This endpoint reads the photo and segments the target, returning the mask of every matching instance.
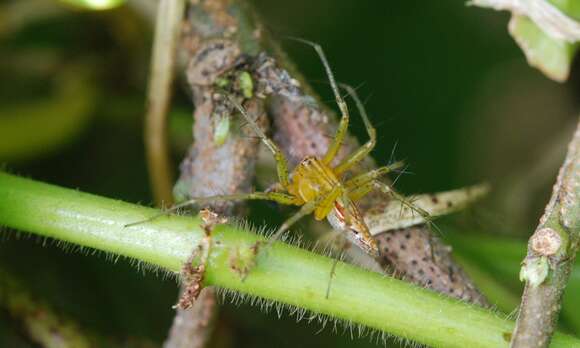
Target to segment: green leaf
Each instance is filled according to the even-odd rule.
[[[576,0],[549,0],[549,2],[555,6],[567,15],[577,20],[580,20],[580,1]]]
[[[509,32],[523,51],[530,65],[537,68],[541,71],[548,77],[558,82],[562,82],[567,80],[574,55],[578,48],[578,44],[572,44],[552,38],[545,33],[533,22],[525,16],[513,15],[509,25]]]

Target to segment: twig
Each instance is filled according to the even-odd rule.
[[[180,309],[175,317],[168,337],[164,344],[164,348],[175,347],[190,347],[194,348],[206,346],[212,335],[214,326],[217,319],[218,309],[217,299],[214,287],[204,287],[192,307],[186,310]]]
[[[212,232],[216,225],[226,223],[227,219],[221,217],[209,210],[201,210],[200,215],[203,222],[201,227],[204,231],[204,236],[184,265],[181,274],[183,282],[180,299],[174,307],[179,309],[178,313],[175,318],[168,338],[163,347],[205,347],[211,339],[218,312],[217,300],[214,287],[203,288],[203,283],[209,255],[212,244]],[[196,257],[200,258],[197,266],[192,265]]]
[[[514,323],[491,312],[432,292],[402,281],[364,270],[355,266],[339,262],[333,280],[331,297],[325,299],[328,280],[325,276],[331,268],[334,260],[281,242],[276,243],[243,281],[231,267],[230,258],[236,249],[248,250],[261,238],[245,230],[226,225],[219,225],[213,233],[214,245],[211,250],[206,276],[206,285],[217,286],[308,310],[352,323],[363,325],[432,346],[447,347],[507,347],[506,335],[513,330]],[[58,187],[0,172],[0,224],[12,228],[132,258],[177,273],[189,256],[192,246],[196,246],[206,234],[200,226],[200,219],[181,216],[173,216],[126,228],[127,223],[145,219],[160,212],[157,210]],[[557,332],[552,343],[553,348],[579,346],[580,340]]]
[[[455,263],[451,257],[451,248],[447,246],[424,225],[419,225],[413,227],[389,231],[381,234],[376,237],[381,253],[380,262],[383,267],[392,267],[395,272],[395,275],[419,285],[450,296],[485,307],[489,305],[486,299],[478,290],[459,265]]]
[[[154,198],[158,206],[164,205],[171,205],[173,201],[172,192],[172,177],[166,137],[167,123],[167,118],[171,96],[171,87],[173,79],[179,37],[185,4],[185,0],[159,0],[155,29],[148,95],[148,101],[146,119],[145,137],[147,157],[147,161]]]
[[[570,144],[564,163],[561,168],[550,200],[536,230],[529,240],[527,255],[523,262],[520,276],[526,283],[522,297],[521,307],[511,343],[513,348],[526,347],[548,347],[557,322],[558,314],[560,310],[562,295],[566,286],[580,243],[580,121],[578,127]]]
[[[173,201],[171,172],[166,139],[167,118],[171,96],[171,84],[173,79],[183,15],[185,8],[185,0],[160,0],[158,7],[151,71],[151,76],[145,138],[147,150],[149,171],[155,200],[158,205],[162,204],[171,205]],[[211,291],[205,291],[200,301],[190,311],[179,308],[170,331],[169,337],[165,343],[165,347],[203,347],[211,332],[204,323],[211,323],[213,317],[218,312]]]
[[[235,65],[242,59],[244,54],[249,54],[248,48],[257,37],[245,36],[245,20],[230,15],[230,10],[236,3],[222,0],[193,1],[189,7],[183,42],[188,55],[187,75],[195,106],[193,135],[194,143],[189,153],[181,164],[181,175],[175,189],[178,198],[200,197],[250,191],[259,144],[258,139],[250,139],[240,128],[238,120],[230,119],[232,113],[231,106],[226,104],[222,98],[216,97],[216,79],[224,73],[235,69]],[[186,347],[191,348],[206,346],[211,336],[218,311],[215,290],[205,288],[189,310],[178,309],[168,338],[165,344],[166,348]],[[223,215],[233,214],[234,202],[222,202],[211,205],[212,209]],[[254,114],[259,115],[264,114],[261,102],[254,97],[244,105]],[[225,131],[219,129],[217,122],[219,118],[231,124]],[[218,141],[216,137],[216,132],[221,132]]]
[[[481,184],[459,189],[435,193],[415,195],[409,198],[413,203],[413,205],[427,212],[431,218],[449,214],[460,210],[480,199],[488,193],[489,189],[488,185]],[[392,200],[379,209],[370,208],[366,210],[365,219],[372,235],[380,234],[386,231],[406,228],[426,223],[425,218],[408,207],[400,205],[402,204],[396,200]]]

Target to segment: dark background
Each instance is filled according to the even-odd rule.
[[[379,164],[386,164],[396,143],[395,156],[408,162],[413,175],[404,175],[396,186],[405,193],[434,192],[487,181],[495,188],[487,203],[472,209],[468,217],[449,221],[449,229],[525,241],[547,201],[577,115],[580,94],[577,68],[568,83],[554,83],[526,64],[524,56],[507,33],[508,14],[465,6],[461,1],[380,1],[358,0],[278,1],[254,0],[254,4],[269,30],[278,38],[329,106],[333,100],[319,61],[311,48],[283,39],[295,35],[322,44],[338,79],[358,87],[380,137],[373,155]],[[0,161],[8,171],[55,184],[132,202],[151,203],[143,149],[142,128],[152,30],[152,22],[140,4],[103,12],[83,12],[50,1],[28,0],[0,3],[0,17],[7,18],[0,27],[0,126],[20,115],[37,116],[30,125],[12,135],[31,142],[50,130],[49,125],[71,123],[70,131],[55,131],[54,140],[24,153],[9,150],[9,138],[0,139]],[[44,246],[32,237],[13,238],[13,231],[4,231],[0,240],[0,266],[14,273],[35,294],[100,334],[116,337],[145,337],[159,343],[164,339],[171,321],[177,288],[175,282],[149,272],[137,272],[127,261],[109,262],[102,256],[87,256],[77,252],[65,252],[48,241]],[[331,327],[319,332],[320,325],[264,313],[249,305],[233,306],[227,300],[222,312],[222,328],[239,347],[275,346],[376,346],[366,338],[350,338],[350,334],[335,334]],[[182,75],[174,98],[171,126],[171,143],[176,167],[190,141],[192,108]],[[32,347],[22,335],[18,324],[0,309],[0,347]],[[366,133],[358,117],[353,117],[351,132],[364,142]],[[516,279],[497,279],[508,284],[519,297]],[[69,109],[74,101],[83,105]]]

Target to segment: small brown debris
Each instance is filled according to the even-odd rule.
[[[207,235],[209,235],[216,225],[221,224],[225,224],[229,220],[225,217],[221,216],[209,209],[202,209],[199,214],[203,222],[201,226],[203,228]]]
[[[216,213],[208,209],[204,209],[199,212],[203,223],[201,225],[205,233],[205,237],[201,240],[199,245],[194,249],[181,271],[182,279],[185,285],[183,293],[174,308],[186,309],[191,308],[198,297],[203,287],[203,282],[208,258],[211,246],[211,233],[216,225],[226,223],[228,218],[221,217]],[[197,266],[192,265],[199,257],[199,262]]]
[[[190,257],[182,269],[181,273],[185,284],[184,290],[176,305],[173,306],[173,308],[187,309],[192,307],[195,301],[198,297],[202,289],[202,284],[205,272],[205,263],[202,263],[198,266],[194,267],[192,264],[195,256],[199,250],[197,247],[196,250]]]

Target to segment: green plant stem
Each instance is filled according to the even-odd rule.
[[[231,256],[239,253],[233,251],[251,247],[258,237],[241,229],[226,225],[216,226],[206,276],[206,285],[213,285],[295,306],[380,330],[436,347],[507,347],[513,323],[490,312],[440,295],[404,282],[342,263],[337,266],[329,299],[325,298],[327,284],[332,263],[331,259],[282,243],[277,243],[266,253],[259,254],[257,265],[243,281],[230,267]],[[140,260],[177,273],[203,235],[199,219],[180,216],[163,217],[151,222],[125,228],[125,224],[141,220],[156,214],[157,210],[50,185],[0,172],[0,223],[9,227]],[[580,347],[580,340],[558,333],[553,339],[553,347]]]

